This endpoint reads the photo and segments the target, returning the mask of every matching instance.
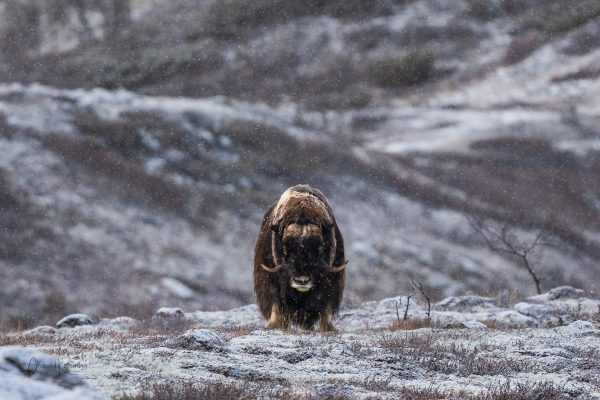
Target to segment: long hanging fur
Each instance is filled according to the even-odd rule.
[[[277,203],[270,207],[264,215],[255,246],[254,259],[254,288],[260,312],[268,321],[267,326],[275,328],[289,328],[292,324],[311,329],[318,321],[320,330],[333,330],[331,319],[338,311],[342,300],[345,272],[325,273],[317,286],[307,294],[300,293],[290,287],[284,278],[284,271],[274,273],[265,271],[260,265],[270,266],[281,265],[283,254],[282,238],[286,235],[307,236],[316,236],[322,238],[324,247],[323,256],[328,265],[342,265],[345,261],[343,240],[329,204],[323,194],[318,190],[307,185],[297,185],[286,190]]]

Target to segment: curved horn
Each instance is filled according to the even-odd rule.
[[[283,266],[275,267],[268,267],[263,264],[260,264],[263,269],[268,272],[272,273],[279,272],[281,269],[282,271]]]
[[[339,266],[335,267],[333,266],[327,267],[327,271],[333,273],[342,272],[340,271],[344,270],[348,263],[347,259],[346,261]]]

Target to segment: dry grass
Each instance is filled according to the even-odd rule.
[[[115,400],[188,400],[207,399],[238,400],[252,399],[253,397],[244,385],[234,384],[218,383],[201,387],[194,386],[190,383],[178,383],[174,384],[156,384],[144,390],[141,394],[133,395],[125,395],[120,397],[116,397]]]
[[[257,330],[262,329],[262,326],[252,325],[235,325],[233,326],[216,328],[214,331],[220,337],[225,340],[230,340],[237,337],[245,336]]]
[[[266,398],[274,400],[345,400],[349,397],[334,393],[334,387],[330,392],[322,393],[317,396],[299,394],[291,392],[289,388],[286,388],[276,382],[267,381],[259,382],[242,381],[210,383],[200,386],[186,381],[166,384],[157,384],[144,388],[144,393],[139,394],[125,395],[119,397],[115,397],[115,400],[198,400],[202,399],[227,400],[251,400],[261,398]]]
[[[424,369],[445,374],[452,374],[460,376],[479,375],[493,376],[500,375],[508,375],[512,373],[526,371],[531,372],[533,365],[526,360],[513,358],[499,354],[500,349],[484,342],[470,341],[477,344],[472,345],[462,344],[473,336],[473,332],[459,331],[453,335],[435,333],[396,335],[384,335],[379,339],[378,344],[381,348],[389,351],[397,357],[399,362],[420,364]],[[453,336],[456,340],[450,340]]]
[[[165,317],[159,318],[155,317],[149,319],[137,321],[135,325],[129,327],[128,332],[137,336],[150,336],[173,335],[181,334],[194,327],[194,322],[180,317]]]
[[[345,400],[351,398],[338,392],[340,388],[350,385],[363,388],[377,393],[390,393],[401,394],[405,400],[437,400],[448,399],[479,400],[553,400],[564,399],[567,394],[551,382],[546,381],[534,383],[514,383],[510,381],[492,386],[479,395],[464,391],[453,391],[434,385],[424,388],[417,388],[410,386],[405,386],[399,389],[391,385],[389,379],[378,379],[371,378],[363,380],[343,381],[332,380],[323,393],[316,395],[297,394],[272,382],[251,382],[245,381],[209,383],[201,386],[186,382],[179,382],[167,384],[157,384],[147,387],[142,394],[115,397],[115,400],[187,400],[207,399],[224,400],[236,399],[247,400],[261,398],[293,400]]]
[[[546,381],[542,382],[528,384],[522,383],[511,383],[509,380],[507,383],[498,385],[487,390],[484,394],[476,395],[464,392],[457,393],[450,390],[445,390],[439,387],[433,385],[427,388],[418,388],[406,386],[400,390],[405,400],[438,400],[447,399],[478,400],[554,400],[565,399],[566,394],[551,382]]]
[[[26,335],[20,334],[14,333],[16,334],[0,334],[0,346],[20,346],[41,345],[50,343],[54,343],[56,341],[56,337],[51,334],[30,334]]]
[[[394,331],[397,330],[412,330],[424,328],[443,328],[443,326],[429,319],[423,318],[414,318],[404,321],[395,320],[391,323],[390,330]]]

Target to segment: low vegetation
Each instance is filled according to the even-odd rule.
[[[124,87],[130,89],[159,84],[182,75],[206,73],[219,67],[222,62],[217,46],[212,40],[202,40],[190,43],[183,43],[158,50],[139,43],[133,38],[116,44],[101,42],[58,56],[46,56],[44,62],[48,67],[54,69],[52,75],[56,80],[64,74],[68,74],[82,83],[82,87],[96,87],[115,88]]]
[[[548,34],[552,34],[561,33],[572,30],[596,18],[600,17],[600,3],[594,0],[579,0],[581,1],[570,2],[567,4],[563,2],[550,2],[550,5],[533,11],[525,20],[524,27],[529,28],[536,29]]]
[[[203,386],[195,386],[189,383],[157,384],[146,389],[144,393],[136,395],[125,395],[115,398],[115,400],[195,400],[199,399],[232,400],[236,399],[250,400],[265,396],[270,399],[277,400],[314,400],[318,399],[331,400],[348,400],[354,397],[341,394],[327,393],[321,395],[297,394],[290,393],[288,389],[280,388],[272,384],[259,384],[247,382],[217,382]],[[375,393],[400,394],[407,400],[437,400],[449,398],[464,400],[558,400],[564,398],[564,392],[560,391],[556,385],[548,381],[544,381],[530,384],[514,383],[509,380],[504,383],[498,384],[479,395],[460,393],[433,385],[429,387],[420,387],[404,386],[399,389],[390,384],[389,380],[366,379],[362,381],[353,381],[349,382],[331,381],[332,389],[342,386],[353,386],[360,387]]]
[[[292,0],[282,0],[278,1],[264,0],[249,2],[242,0],[226,0],[214,2],[210,7],[203,21],[203,28],[206,33],[220,38],[235,39],[252,29],[262,26],[269,26],[281,24],[294,19],[308,16],[323,15],[345,18],[363,18],[367,15],[378,15],[389,14],[392,10],[390,2],[382,0],[337,0],[333,1],[311,0],[300,2]]]
[[[489,0],[467,0],[467,11],[468,15],[477,19],[487,21],[491,20],[500,16],[503,12],[502,7],[503,2],[497,2]]]
[[[395,88],[421,84],[432,78],[434,70],[434,63],[435,59],[433,53],[426,51],[415,51],[398,58],[387,58],[374,61],[369,67],[368,73],[371,80],[375,82],[380,86],[388,88]]]
[[[560,400],[565,398],[563,393],[554,383],[547,381],[529,384],[513,383],[510,380],[503,384],[499,384],[482,394],[478,395],[463,393],[458,394],[448,390],[443,389],[434,385],[424,388],[418,388],[406,386],[400,390],[405,400],[436,400],[449,398],[465,400]]]

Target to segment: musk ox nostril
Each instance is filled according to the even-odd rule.
[[[310,283],[311,279],[310,277],[303,276],[301,277],[295,277],[294,280],[298,285],[304,286]]]

